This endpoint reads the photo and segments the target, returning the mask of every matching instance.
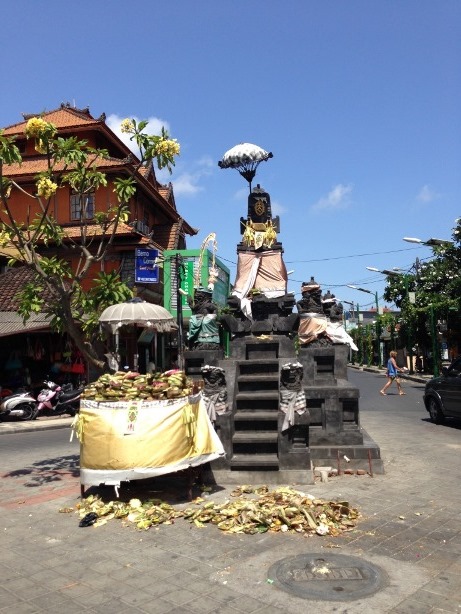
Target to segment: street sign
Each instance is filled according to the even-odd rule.
[[[137,248],[135,256],[135,283],[159,283],[159,276],[158,265],[155,264],[159,254],[158,250],[154,249]]]

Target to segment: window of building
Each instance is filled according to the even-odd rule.
[[[73,192],[72,191],[70,198],[70,208],[71,220],[76,221],[84,219],[93,219],[95,210],[94,203],[94,191],[83,195]]]

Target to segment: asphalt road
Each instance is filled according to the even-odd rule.
[[[406,396],[399,396],[394,384],[388,391],[388,396],[384,397],[379,394],[379,390],[383,386],[385,379],[383,375],[349,369],[349,381],[360,389],[360,414],[367,423],[367,430],[371,429],[369,422],[376,412],[386,411],[413,426],[423,427],[428,421],[429,415],[425,409],[422,398],[424,384],[408,381],[403,383]],[[70,442],[70,429],[46,429],[32,432],[14,433],[7,437],[2,437],[0,441],[0,464],[3,470],[8,471],[19,469],[28,463],[63,458],[69,458],[73,464],[79,453],[79,442],[75,437]],[[375,432],[371,435],[379,444],[380,432]]]
[[[349,380],[360,389],[360,412],[362,423],[366,422],[366,429],[380,446],[383,438],[387,438],[388,431],[383,432],[381,411],[385,411],[389,418],[389,428],[397,423],[399,429],[421,429],[421,437],[431,429],[452,429],[461,426],[458,422],[447,421],[445,425],[437,426],[431,424],[422,399],[424,384],[408,381],[403,383],[406,396],[399,396],[395,386],[390,387],[387,397],[380,396],[379,391],[385,380],[384,376],[376,373],[363,372],[349,369]],[[78,467],[79,453],[79,441],[74,437],[72,442],[69,441],[71,432],[69,428],[52,430],[45,429],[31,432],[17,432],[0,438],[0,465],[3,471],[16,471],[28,466],[33,467],[57,466],[62,469],[68,467],[74,469]],[[379,418],[379,424],[374,425],[373,415]]]
[[[78,464],[79,458],[79,441],[74,437],[72,442],[69,441],[71,432],[70,428],[63,429],[47,429],[30,432],[20,432],[3,435],[0,440],[0,464],[3,472],[19,470],[29,464],[46,461],[51,464],[56,462],[56,459],[69,459],[69,463]]]

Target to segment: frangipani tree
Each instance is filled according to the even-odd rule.
[[[160,169],[166,168],[170,173],[180,152],[180,145],[163,129],[160,135],[151,135],[146,132],[148,121],[123,120],[121,128],[138,145],[140,157],[127,166],[129,173],[111,180],[113,188],[112,197],[104,210],[90,211],[94,204],[90,196],[99,188],[108,186],[108,177],[98,169],[109,157],[108,150],[89,146],[87,141],[73,136],[66,138],[59,136],[57,127],[40,117],[33,117],[27,121],[25,128],[26,138],[34,140],[35,150],[46,158],[46,169],[36,175],[33,189],[28,191],[7,174],[10,166],[22,164],[22,157],[14,137],[5,135],[0,129],[0,199],[2,207],[2,220],[0,224],[0,246],[14,249],[10,264],[22,264],[35,272],[34,284],[25,285],[20,295],[20,312],[26,321],[34,311],[50,315],[52,329],[57,332],[67,332],[86,359],[99,369],[104,365],[96,353],[94,343],[99,333],[98,316],[107,306],[129,299],[133,294],[116,272],[100,273],[93,279],[90,290],[84,291],[83,283],[92,273],[93,265],[104,260],[114,241],[119,224],[129,220],[129,200],[135,195],[137,173],[142,166],[152,162]],[[78,202],[80,216],[78,236],[69,235],[53,216],[52,199],[69,186]],[[24,219],[19,219],[10,199],[15,190],[20,191],[30,202]],[[45,302],[43,295],[44,287],[51,298]],[[71,266],[67,253],[71,254],[75,265]]]

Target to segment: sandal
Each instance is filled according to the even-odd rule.
[[[407,394],[403,392],[400,392],[399,394],[400,396],[405,395]]]
[[[387,396],[387,393],[386,393],[381,390],[380,393],[381,395],[386,396]]]

